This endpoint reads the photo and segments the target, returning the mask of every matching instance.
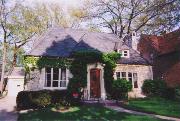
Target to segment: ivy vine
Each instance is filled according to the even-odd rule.
[[[87,85],[87,64],[93,63],[97,63],[98,62],[104,64],[104,75],[105,87],[107,94],[110,94],[112,89],[112,85],[113,79],[114,70],[116,66],[117,59],[121,58],[120,57],[120,54],[115,52],[109,53],[102,53],[94,51],[80,51],[72,54],[72,56],[73,60],[72,60],[65,58],[56,58],[42,57],[38,57],[26,56],[24,60],[24,64],[25,66],[26,72],[30,72],[31,69],[36,68],[41,69],[45,67],[60,68],[69,68],[73,76],[74,77],[70,79],[68,87],[68,92],[69,90],[70,94],[75,93],[75,92],[80,94],[81,93],[81,89],[86,87]]]
[[[44,57],[40,57],[26,56],[24,60],[24,63],[26,72],[29,72],[31,69],[36,68],[41,69],[45,67],[60,68],[69,68],[71,64],[71,60],[70,60],[66,58],[54,58]]]
[[[98,62],[104,64],[105,64],[104,71],[104,75],[105,87],[107,94],[109,94],[111,93],[113,78],[114,70],[116,66],[117,59],[121,58],[120,57],[120,54],[115,52],[109,53],[103,53],[92,51],[81,51],[73,54],[74,62],[73,60],[71,67],[70,65],[70,70],[73,75],[73,79],[72,77],[70,81],[69,80],[68,91],[69,89],[70,93],[74,93],[75,92],[81,94],[81,89],[86,87],[87,85],[87,64],[93,63],[97,63]]]

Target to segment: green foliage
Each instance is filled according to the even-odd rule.
[[[163,96],[163,95],[165,92],[167,86],[166,85],[165,81],[163,80],[145,80],[143,84],[142,89],[145,95],[146,94],[148,96],[155,96],[153,95]]]
[[[167,99],[174,100],[180,100],[180,87],[168,87],[168,86],[164,80],[145,80],[143,84],[142,89],[143,93],[148,96],[159,96]]]
[[[132,84],[128,81],[124,79],[116,79],[118,80],[114,80],[112,86],[112,96],[114,97],[111,97],[117,100],[124,99],[126,99],[128,96],[128,92],[132,90]]]
[[[51,104],[51,96],[50,92],[46,91],[38,91],[40,92],[32,93],[31,92],[30,99],[31,99],[33,104],[37,105],[37,107],[46,107]]]
[[[44,67],[64,68],[69,68],[70,64],[71,66],[71,61],[65,58],[54,58],[42,57],[38,57],[26,56],[24,60],[24,62],[25,68],[27,72],[31,69],[33,68],[37,68],[42,69]]]
[[[75,92],[80,94],[78,95],[82,95],[81,90],[87,86],[87,64],[93,63],[97,63],[98,62],[104,64],[105,64],[104,71],[105,88],[107,93],[110,93],[112,88],[112,84],[114,69],[116,66],[116,60],[120,58],[120,54],[116,53],[115,52],[106,54],[107,53],[103,53],[92,51],[80,51],[73,54],[73,56],[74,60],[70,68],[72,75],[73,73],[73,78],[70,80],[68,88],[70,94],[75,93]]]
[[[42,90],[40,91],[22,91],[18,93],[16,100],[18,110],[27,109],[42,108],[46,107],[50,105],[60,104],[62,106],[68,106],[78,104],[77,100],[75,100],[72,96],[68,96],[66,90],[57,90],[53,91],[47,90]]]

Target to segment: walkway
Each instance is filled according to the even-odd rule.
[[[16,103],[16,98],[14,97],[6,97],[1,99],[0,100],[0,121],[17,121],[17,113],[15,109]]]
[[[154,114],[150,114],[142,112],[135,111],[123,108],[116,105],[115,102],[111,102],[109,101],[107,102],[103,102],[105,103],[105,107],[107,107],[107,108],[115,110],[119,112],[124,112],[137,115],[144,115],[153,117],[161,119],[169,120],[176,121],[180,121],[180,119],[179,118],[175,118],[171,117],[158,115]]]

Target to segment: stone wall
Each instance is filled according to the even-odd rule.
[[[30,91],[42,90],[43,89],[43,85],[45,80],[45,69],[37,70],[39,69],[34,69],[32,72],[31,70],[29,75],[28,73],[26,76],[26,81],[25,90],[32,90]]]
[[[153,79],[153,77],[152,66],[140,65],[134,65],[122,64],[118,64],[115,70],[114,78],[116,79],[116,72],[128,72],[137,73],[138,77],[138,88],[133,88],[131,92],[128,93],[130,94],[128,94],[130,98],[143,97],[145,96],[142,93],[141,87],[142,87],[144,80],[149,79]]]

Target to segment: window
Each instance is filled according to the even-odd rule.
[[[122,79],[126,79],[126,72],[121,72],[121,77]]]
[[[122,50],[121,52],[122,56],[121,57],[129,58],[129,50]],[[119,52],[120,52],[120,51],[119,50]]]
[[[132,73],[130,72],[128,72],[128,79],[132,84]]]
[[[44,70],[46,70],[45,74],[46,78],[45,83],[45,87],[58,88],[66,88],[67,86],[67,72],[65,68],[60,69],[58,68],[47,68]]]
[[[138,88],[138,80],[137,73],[133,73],[133,76],[134,88]]]
[[[121,78],[120,73],[120,72],[116,72],[116,76],[118,80],[119,79]]]
[[[133,88],[138,88],[138,77],[137,73],[127,72],[116,72],[116,78],[119,79],[125,79],[131,82],[133,86]]]

